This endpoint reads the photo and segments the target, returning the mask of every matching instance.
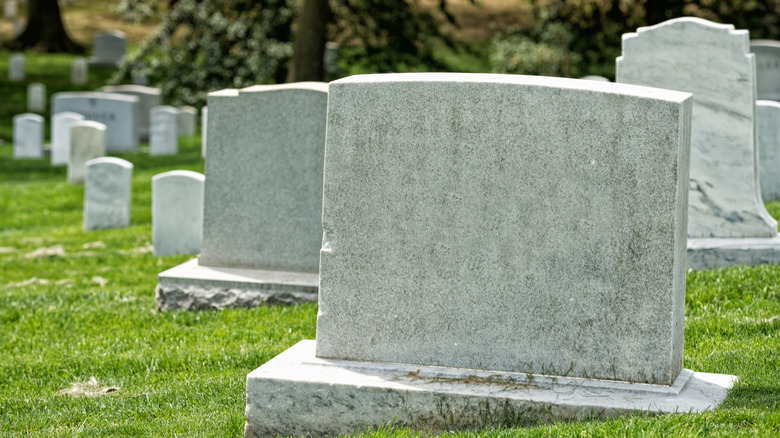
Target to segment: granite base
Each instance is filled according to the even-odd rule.
[[[683,370],[672,386],[667,386],[477,370],[390,363],[379,363],[322,359],[315,357],[315,340],[303,340],[248,375],[245,438],[278,436],[312,436],[348,434],[364,429],[393,425],[434,433],[457,429],[512,425],[525,425],[583,418],[605,418],[634,413],[685,413],[713,409],[724,400],[737,377]]]
[[[689,269],[699,270],[706,269],[712,269],[730,266],[745,265],[751,266],[756,265],[780,264],[780,236],[761,238],[689,238],[687,246],[687,264]]]
[[[254,307],[270,304],[293,304],[305,302],[317,302],[319,274],[271,271],[265,270],[212,267],[199,265],[196,258],[159,274],[157,287],[155,293],[157,311],[190,310],[215,310],[238,307]]]

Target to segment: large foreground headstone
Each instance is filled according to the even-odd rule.
[[[138,128],[139,140],[145,142],[149,140],[150,126],[151,128],[150,117],[150,112],[153,107],[161,105],[162,100],[161,89],[157,88],[133,84],[135,85],[127,85],[105,86],[101,87],[98,91],[129,95],[138,97],[139,101],[138,118]]]
[[[224,90],[209,94],[207,179],[205,193],[203,243],[198,260],[186,263],[160,274],[157,290],[157,305],[159,310],[220,308],[231,306],[253,306],[269,303],[291,303],[316,300],[322,232],[322,183],[327,105],[327,83],[295,83],[282,85],[256,86],[238,90]]]
[[[178,109],[172,106],[163,105],[154,107],[150,111],[151,127],[149,143],[149,155],[174,155],[178,153]]]
[[[43,125],[44,121],[43,117],[37,114],[29,113],[26,113],[13,116],[13,132],[14,158],[41,158],[43,146]]]
[[[771,100],[780,101],[780,41],[768,40],[750,40],[750,50],[755,54],[756,64],[756,77],[757,99],[762,100]]]
[[[759,177],[762,197],[764,202],[780,200],[780,102],[765,100],[758,100],[756,106],[757,121],[756,125],[759,156]]]
[[[712,408],[724,398],[734,376],[705,375],[682,369],[686,258],[686,211],[691,103],[690,93],[570,79],[504,75],[404,74],[359,76],[331,82],[329,93],[317,342],[303,341],[248,375],[245,437],[340,434],[391,423],[439,432],[473,425],[494,426],[511,415],[517,422],[607,416],[635,412],[688,412]]]
[[[114,157],[101,157],[86,162],[86,171],[84,200],[83,227],[85,231],[100,229],[128,227],[130,220],[132,177],[133,165],[129,161]]]
[[[153,252],[155,256],[164,256],[178,254],[196,254],[200,251],[203,219],[204,175],[193,171],[175,170],[156,175],[152,179],[152,230]]]
[[[690,267],[699,269],[738,264],[751,264],[758,261],[748,248],[736,255],[729,247],[713,254],[712,245],[734,245],[735,239],[756,238],[775,241],[780,249],[777,223],[767,212],[762,202],[758,180],[757,152],[755,138],[755,60],[749,49],[748,31],[696,18],[687,17],[672,20],[650,27],[639,28],[637,32],[623,35],[623,52],[617,63],[617,82],[693,92],[693,112],[688,226]],[[780,262],[780,251],[771,256]],[[760,253],[766,253],[766,249],[756,249]]]
[[[51,129],[51,166],[66,165],[69,157],[70,137],[70,127],[73,123],[84,120],[84,116],[78,113],[65,111],[67,112],[56,113],[52,116]]]
[[[93,92],[61,92],[53,94],[52,101],[52,113],[69,111],[81,114],[87,119],[105,124],[107,129],[106,134],[106,146],[109,153],[138,151],[138,143],[139,97],[115,93]]]
[[[119,63],[126,54],[127,50],[127,42],[125,34],[117,30],[112,31],[102,32],[95,35],[93,47],[93,55],[90,59],[90,64],[99,65],[114,66]]]
[[[106,154],[106,125],[98,122],[87,120],[72,123],[70,126],[70,136],[69,157],[67,171],[67,179],[70,184],[83,184],[86,172],[86,163],[90,160],[102,157]]]

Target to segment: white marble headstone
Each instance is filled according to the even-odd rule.
[[[207,141],[207,137],[208,107],[204,106],[201,110],[201,152],[202,158],[206,158]]]
[[[9,63],[9,81],[21,81],[25,79],[25,58],[24,54],[19,53],[15,53],[10,56]]]
[[[162,99],[162,92],[160,88],[150,87],[140,85],[122,84],[124,85],[105,86],[101,87],[99,91],[122,94],[136,97],[139,99],[138,110],[138,130],[139,140],[144,142],[148,141],[150,133],[150,111],[153,107],[161,105]]]
[[[46,108],[46,85],[41,83],[31,83],[28,85],[27,96],[27,110],[33,112],[44,112]]]
[[[84,85],[88,83],[88,64],[86,59],[82,57],[74,58],[71,67],[71,83],[75,85]]]
[[[151,129],[149,145],[149,155],[173,155],[178,153],[178,109],[173,106],[162,105],[151,108]]]
[[[780,101],[758,100],[757,105],[757,120],[756,124],[759,156],[759,178],[762,197],[764,202],[780,200]]]
[[[37,114],[26,113],[14,116],[13,121],[13,132],[14,158],[42,158],[43,128],[44,121],[43,117]]]
[[[201,245],[203,221],[204,175],[193,171],[176,170],[152,176],[152,238],[154,256],[163,256],[177,254],[197,254],[200,250]]]
[[[84,198],[83,227],[85,231],[99,229],[128,227],[130,219],[133,164],[123,159],[112,157],[102,157],[86,161],[86,173]]]
[[[197,109],[191,106],[180,106],[178,116],[178,134],[181,136],[190,136],[195,135],[195,131],[197,119]]]
[[[105,124],[107,128],[106,137],[108,153],[137,151],[139,142],[138,133],[139,107],[139,97],[116,93],[92,92],[59,92],[52,95],[52,113],[68,111],[76,112],[84,115],[85,119],[99,122]]]
[[[51,166],[65,165],[68,163],[70,142],[70,127],[73,123],[84,120],[84,116],[78,113],[72,112],[62,112],[53,114],[51,124]]]
[[[688,222],[688,238],[710,238],[772,237],[777,235],[777,223],[766,211],[761,198],[757,175],[758,168],[755,135],[755,107],[756,95],[754,55],[749,52],[748,31],[696,18],[686,17],[671,20],[623,35],[623,51],[617,62],[617,82],[691,92],[694,96],[691,141],[691,161]]]
[[[4,16],[5,20],[15,20],[18,14],[18,4],[17,0],[4,0],[3,6]]]
[[[84,120],[70,124],[70,138],[69,157],[67,171],[67,179],[70,184],[83,184],[86,171],[86,162],[93,159],[103,157],[106,153],[106,125],[94,121]]]
[[[114,31],[98,33],[94,38],[93,51],[93,56],[90,60],[91,64],[102,65],[108,65],[112,66],[117,64],[126,55],[127,49],[127,42],[125,34],[115,29]]]
[[[768,40],[751,40],[750,45],[751,52],[755,54],[756,64],[756,76],[757,100],[780,100],[780,41]]]

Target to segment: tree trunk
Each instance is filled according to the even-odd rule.
[[[18,37],[5,43],[4,47],[11,50],[22,50],[30,48],[39,47],[42,51],[52,53],[85,53],[84,47],[72,41],[65,30],[62,20],[58,0],[28,0],[28,21],[25,29]]]
[[[326,26],[330,18],[331,12],[329,7],[328,0],[303,0],[301,11],[298,19],[294,42],[294,51],[291,68],[287,78],[287,82],[310,81],[322,81],[324,77],[323,55],[325,50],[326,36]]]

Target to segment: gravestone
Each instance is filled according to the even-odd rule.
[[[637,33],[623,34],[623,54],[617,61],[617,82],[693,92],[693,112],[688,225],[689,267],[698,269],[740,264],[756,264],[768,259],[780,261],[780,240],[777,236],[777,223],[767,212],[761,199],[757,172],[755,132],[755,103],[756,99],[754,54],[749,53],[748,31],[735,30],[733,26],[713,23],[702,19],[686,17],[670,20],[651,27],[638,28]],[[765,243],[751,249],[755,238]]]
[[[132,82],[135,86],[136,85],[148,86],[148,76],[144,73],[134,73],[136,72],[132,73]]]
[[[587,80],[598,81],[605,82],[609,82],[611,81],[607,78],[603,76],[597,75],[588,75],[580,78],[580,79]]]
[[[321,220],[323,163],[327,106],[327,83],[303,83],[255,86],[239,90],[223,90],[209,94],[207,181],[205,186],[203,241],[199,257],[160,274],[156,293],[158,310],[189,310],[256,306],[271,303],[293,303],[316,300],[322,230]]]
[[[138,141],[139,97],[115,93],[95,92],[60,92],[54,94],[52,98],[52,113],[69,111],[81,114],[88,120],[99,122],[106,125],[106,146],[109,153],[138,151]]]
[[[31,83],[28,85],[27,96],[27,109],[31,112],[44,112],[46,108],[46,88],[45,84],[39,83]]]
[[[130,220],[131,198],[133,164],[123,159],[112,157],[102,157],[86,161],[86,173],[84,198],[83,227],[85,231],[100,229],[128,227]]]
[[[149,155],[174,155],[178,153],[178,109],[171,106],[160,105],[152,108],[150,112],[151,116],[151,129],[149,145]]]
[[[127,51],[127,42],[125,34],[117,30],[112,31],[102,32],[95,35],[93,47],[93,55],[90,59],[90,64],[106,66],[115,66],[123,59]]]
[[[18,4],[17,0],[4,0],[3,5],[4,15],[4,19],[14,21],[17,17],[18,13]]]
[[[77,85],[84,85],[88,83],[88,64],[86,59],[81,57],[77,57],[79,58],[74,58],[71,67],[71,80],[72,84]]]
[[[21,81],[25,79],[25,58],[24,54],[19,53],[15,53],[10,56],[9,61],[9,81]]]
[[[339,51],[340,45],[336,42],[330,41],[325,43],[325,49],[323,53],[323,67],[325,78],[331,79],[338,77],[340,72],[338,67],[339,57]]]
[[[750,40],[750,51],[755,54],[756,66],[756,77],[757,99],[762,100],[771,100],[780,101],[780,41],[768,40]]]
[[[97,91],[122,94],[139,97],[139,109],[138,128],[139,140],[144,142],[149,140],[150,126],[150,112],[153,107],[161,105],[161,89],[139,85],[119,85],[115,86],[103,86]]]
[[[152,223],[154,256],[162,256],[180,254],[197,254],[200,250],[203,220],[204,176],[197,172],[178,170],[155,175],[152,179]]]
[[[44,121],[43,117],[37,114],[27,113],[13,116],[13,143],[14,147],[13,152],[14,158],[41,158],[43,153],[43,125]]]
[[[51,128],[51,166],[66,165],[69,159],[70,135],[70,127],[73,123],[84,120],[84,116],[78,113],[72,112],[55,113],[52,117]]]
[[[178,134],[181,136],[190,136],[195,135],[196,129],[197,113],[198,113],[197,109],[191,106],[180,106],[178,109]]]
[[[612,416],[634,412],[684,412],[711,409],[723,400],[735,377],[697,373],[682,369],[686,263],[686,211],[691,95],[674,91],[570,79],[514,75],[398,74],[355,76],[330,83],[325,164],[319,306],[316,341],[302,341],[248,375],[245,437],[288,435],[332,436],[390,424],[436,433],[460,428],[497,426],[512,412],[512,418],[547,421]]]
[[[765,100],[758,100],[756,106],[757,120],[756,124],[759,158],[759,176],[760,186],[763,202],[768,202],[780,200],[780,102]]]
[[[83,184],[86,172],[86,163],[90,160],[102,157],[106,154],[106,150],[107,128],[105,124],[89,120],[75,122],[70,125],[70,137],[69,156],[67,168],[67,181],[72,184]]]
[[[206,158],[207,139],[207,135],[208,107],[204,106],[201,110],[201,152],[202,158]]]

